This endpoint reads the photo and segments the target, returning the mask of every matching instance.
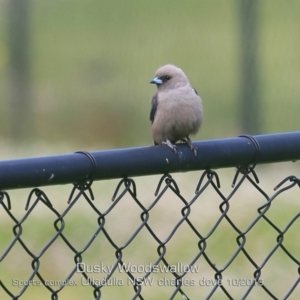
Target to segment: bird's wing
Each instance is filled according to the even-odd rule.
[[[157,109],[158,103],[158,93],[156,92],[152,98],[151,103],[150,119],[151,123],[153,123]]]

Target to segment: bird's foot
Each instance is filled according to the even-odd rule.
[[[164,144],[168,146],[170,148],[176,153],[177,153],[177,146],[171,143],[172,142],[168,139],[167,139],[161,143]]]
[[[197,147],[193,145],[189,137],[187,137],[181,140],[186,143],[193,152],[196,157],[197,155]]]

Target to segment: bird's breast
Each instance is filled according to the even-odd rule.
[[[197,95],[186,90],[175,93],[170,92],[163,95],[159,95],[159,100],[155,119],[152,125],[152,133],[154,140],[158,143],[160,143],[167,138],[173,142],[175,142],[191,134],[197,133],[201,125],[203,116],[201,98]]]

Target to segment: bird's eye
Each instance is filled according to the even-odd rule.
[[[167,81],[170,80],[171,77],[167,75],[166,77],[165,77]]]

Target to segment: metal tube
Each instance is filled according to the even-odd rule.
[[[196,157],[186,144],[178,145],[177,155],[166,145],[90,152],[95,162],[95,166],[90,158],[82,153],[12,160],[0,161],[0,189],[11,189],[73,183],[86,181],[92,174],[94,180],[100,180],[135,176],[139,176],[198,170],[224,168],[252,164],[257,154],[256,145],[249,139],[244,137],[237,137],[233,138],[221,139],[195,142],[199,154]],[[253,136],[258,143],[260,148],[257,159],[258,164],[289,161],[294,161],[300,159],[300,132]]]

